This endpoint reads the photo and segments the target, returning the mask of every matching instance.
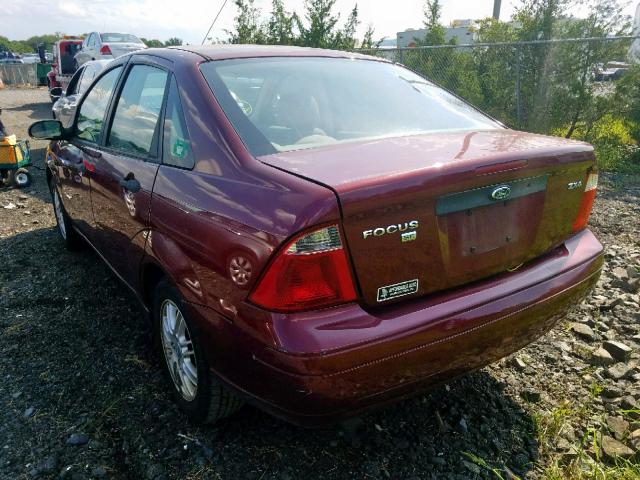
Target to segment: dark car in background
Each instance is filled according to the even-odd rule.
[[[88,241],[151,315],[155,340],[178,403],[194,422],[214,421],[233,412],[244,399],[278,416],[308,426],[334,421],[417,393],[514,352],[548,331],[571,305],[583,298],[597,281],[603,261],[602,246],[586,226],[598,184],[593,148],[585,143],[510,130],[453,95],[403,67],[381,59],[346,52],[282,47],[225,46],[219,47],[152,49],[121,57],[108,65],[81,99],[70,129],[53,120],[37,122],[29,129],[33,137],[51,139],[46,169],[60,235],[69,249]]]

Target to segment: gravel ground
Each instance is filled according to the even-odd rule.
[[[426,394],[352,421],[349,425],[318,430],[296,428],[248,406],[217,426],[201,428],[188,424],[171,400],[152,351],[140,307],[91,251],[70,254],[59,243],[43,171],[32,167],[35,183],[25,190],[0,189],[0,479],[41,478],[141,478],[306,479],[553,478],[580,477],[578,473],[623,466],[620,457],[629,459],[624,472],[640,473],[634,463],[640,443],[640,330],[638,265],[640,261],[640,177],[603,176],[591,225],[607,248],[606,270],[592,298],[575,308],[551,333],[512,357]],[[23,139],[32,120],[49,117],[50,107],[45,89],[29,90],[0,90],[4,124]],[[42,166],[44,142],[31,142],[37,168]],[[611,478],[621,478],[622,470],[612,470]]]

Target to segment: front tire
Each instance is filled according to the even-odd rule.
[[[51,178],[49,184],[57,227],[60,238],[61,238],[66,249],[73,251],[78,250],[83,242],[80,237],[73,228],[71,221],[65,210],[59,195],[58,189],[53,178]]]
[[[217,377],[211,373],[194,325],[188,316],[184,303],[178,290],[165,278],[160,281],[155,289],[153,309],[154,342],[158,351],[164,371],[169,380],[176,402],[194,424],[213,423],[232,414],[242,406],[242,401],[226,389]]]

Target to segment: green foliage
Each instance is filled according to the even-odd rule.
[[[297,16],[286,11],[282,0],[273,0],[271,15],[266,26],[266,43],[277,45],[294,45],[296,42],[296,36],[294,32],[294,27],[296,24]]]
[[[375,31],[372,25],[369,24],[365,33],[362,41],[360,47],[362,49],[374,50],[374,51],[378,49],[382,43],[384,39],[381,39],[376,42],[373,38]]]
[[[630,41],[597,41],[540,43],[519,43],[542,39],[573,39],[628,34],[629,26],[621,0],[586,0],[582,3],[588,8],[586,19],[577,19],[566,15],[570,0],[524,0],[514,17],[520,28],[514,28],[514,24],[491,19],[482,20],[476,24],[476,36],[479,43],[511,43],[492,47],[452,47],[444,45],[402,51],[401,62],[459,95],[511,127],[541,133],[550,133],[569,138],[583,139],[593,143],[602,169],[637,169],[639,160],[638,145],[640,141],[640,65],[634,68],[614,84],[594,81],[596,66],[612,60],[625,60]],[[439,2],[427,1],[425,27],[432,29],[439,25]],[[444,42],[444,38],[429,37],[420,41],[421,45],[436,45]]]
[[[0,36],[0,51],[10,51],[23,54],[26,53],[33,53],[37,52],[37,48],[40,43],[43,43],[46,51],[51,52],[53,44],[63,36],[63,34],[59,32],[55,32],[57,33],[33,36],[25,40],[17,40],[13,41],[3,36]]]
[[[255,0],[235,0],[236,9],[238,13],[234,19],[235,23],[235,30],[226,32],[230,34],[230,43],[237,44],[264,44],[266,40],[264,29],[260,22],[260,12],[259,8],[255,6]]]
[[[637,142],[640,143],[640,65],[635,65],[619,80],[616,82],[615,93],[613,98],[613,102],[617,113],[624,118],[628,119],[631,125],[631,133]]]
[[[440,21],[442,7],[439,0],[426,0],[424,11],[425,16],[424,25],[427,28],[427,32],[424,39],[418,39],[417,45],[440,45],[445,44],[445,30]]]
[[[357,6],[354,6],[346,22],[342,28],[338,27],[340,15],[333,12],[336,0],[305,0],[305,22],[300,18],[296,16],[296,22],[299,33],[299,44],[303,46],[312,47],[338,49],[354,49],[356,41],[354,36],[356,28],[359,22]]]
[[[183,44],[183,40],[179,38],[175,37],[170,38],[164,42],[164,46],[168,47],[171,46],[182,46]]]
[[[228,31],[230,43],[297,45],[311,47],[350,50],[356,47],[357,40],[354,34],[359,23],[357,6],[353,7],[343,26],[339,25],[340,15],[334,12],[335,0],[305,0],[303,17],[285,10],[282,0],[272,0],[272,7],[270,15],[266,20],[262,22],[260,9],[255,5],[255,0],[235,0],[237,11],[233,31]],[[373,44],[371,37],[369,41]]]
[[[164,45],[162,41],[155,39],[151,39],[141,38],[142,42],[150,48],[159,48],[164,47]]]

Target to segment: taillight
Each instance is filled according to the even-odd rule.
[[[252,302],[268,310],[288,312],[328,307],[356,300],[356,294],[347,258],[342,243],[338,226],[333,225],[301,234],[283,248],[269,266],[250,296]]]
[[[107,45],[103,45],[100,49],[100,53],[103,55],[112,55],[112,53],[109,46]]]
[[[573,224],[572,232],[576,232],[585,228],[586,228],[596,194],[598,183],[598,173],[588,173],[587,179],[578,214]]]

